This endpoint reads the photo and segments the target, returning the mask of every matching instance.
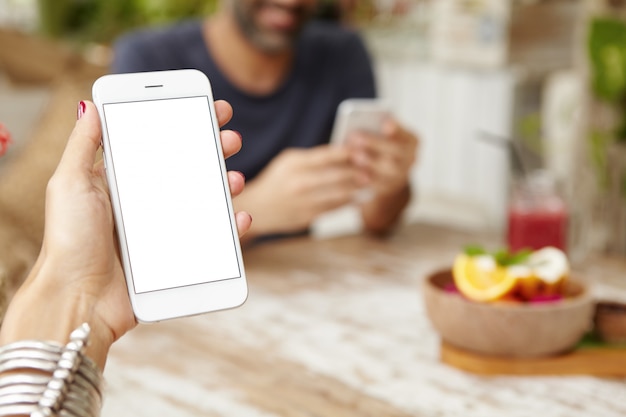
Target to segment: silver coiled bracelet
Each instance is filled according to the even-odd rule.
[[[30,340],[14,342],[0,348],[0,416],[30,415],[32,417],[99,417],[102,404],[102,374],[93,361],[84,354],[90,331],[89,325],[85,323],[71,333],[69,342],[65,345],[59,343]]]

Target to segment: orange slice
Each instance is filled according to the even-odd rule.
[[[453,275],[455,284],[460,292],[471,300],[483,302],[497,300],[501,299],[510,294],[515,288],[517,282],[517,278],[508,272],[507,268],[497,265],[492,256],[488,255],[469,256],[463,253],[458,255],[455,259],[453,267]]]

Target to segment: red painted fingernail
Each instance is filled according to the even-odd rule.
[[[86,110],[86,104],[85,102],[81,100],[78,104],[77,113],[77,120],[78,120],[82,117]]]

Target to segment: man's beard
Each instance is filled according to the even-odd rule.
[[[278,5],[274,5],[267,1],[251,4],[244,1],[233,1],[233,8],[236,21],[247,39],[254,45],[266,53],[271,54],[276,54],[292,49],[307,22],[310,21],[315,11],[303,6],[292,8],[288,8]],[[259,27],[255,19],[255,13],[262,7],[272,7],[283,8],[296,15],[297,23],[293,29],[281,31],[277,30],[273,31]]]

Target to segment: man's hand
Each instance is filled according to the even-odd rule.
[[[374,191],[374,198],[362,204],[362,213],[365,226],[368,230],[379,233],[387,232],[392,226],[396,224],[403,210],[410,200],[410,179],[412,167],[416,160],[419,142],[417,136],[404,128],[393,119],[388,119],[384,125],[381,136],[362,132],[352,132],[348,138],[347,145],[351,152],[351,160],[359,170],[359,182],[368,186]]]
[[[233,201],[237,210],[249,211],[255,220],[250,235],[254,236],[278,233],[288,233],[301,231],[307,228],[316,217],[325,212],[352,202],[359,187],[357,169],[350,161],[349,150],[341,147],[323,145],[309,149],[288,149],[279,154],[261,173],[258,177],[248,183],[244,192]]]

